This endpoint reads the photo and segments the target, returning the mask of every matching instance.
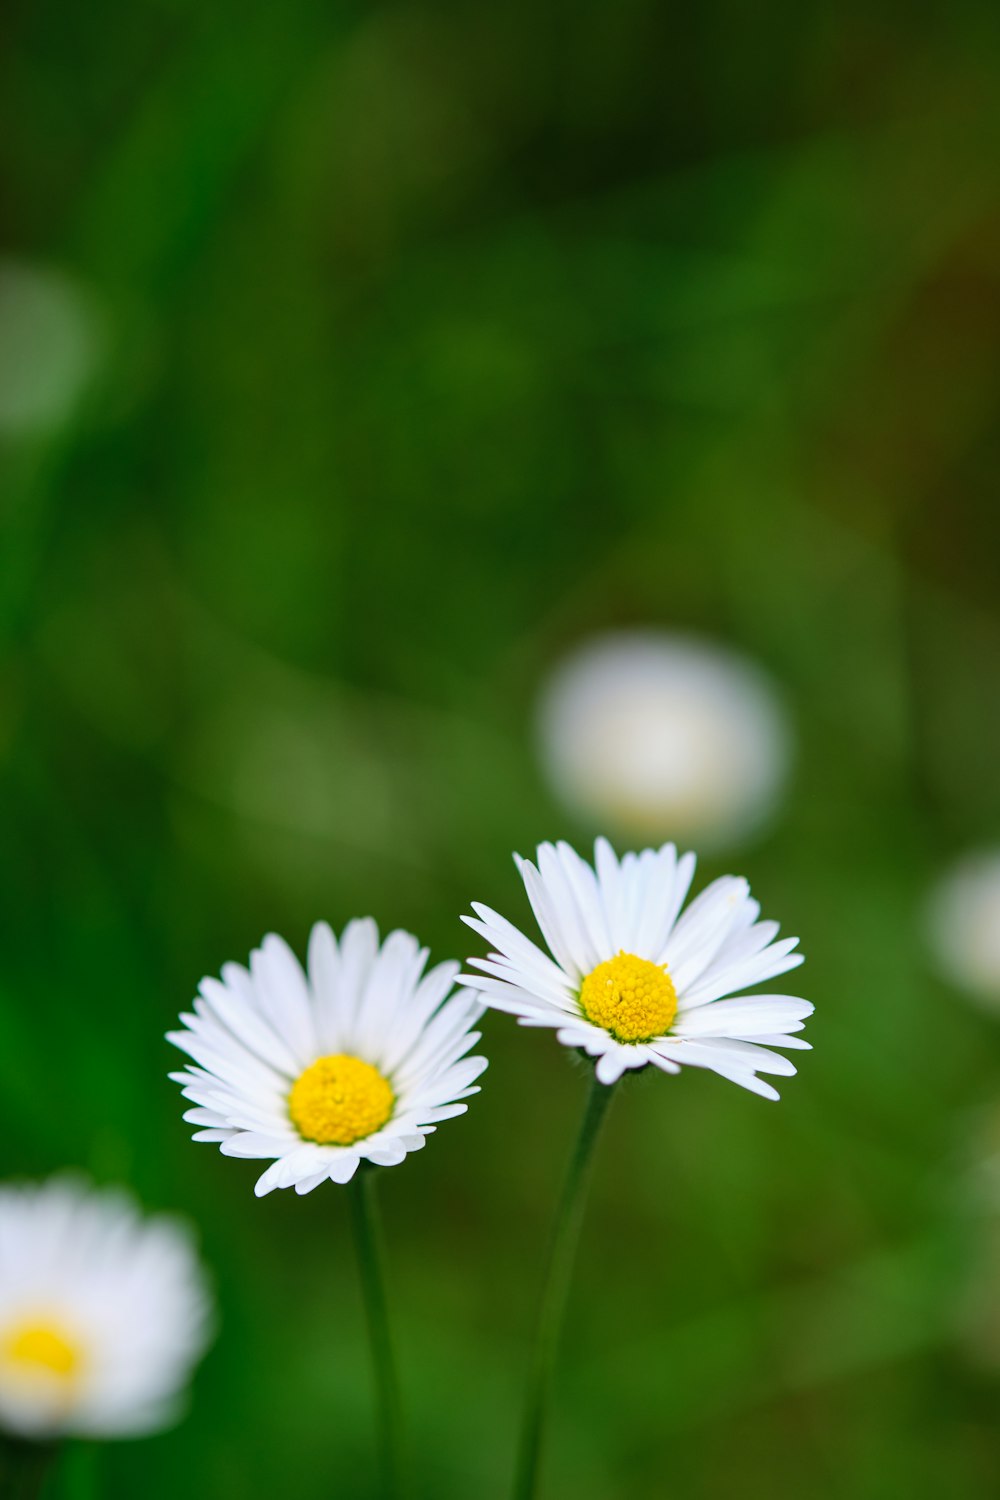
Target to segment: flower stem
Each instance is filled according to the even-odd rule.
[[[593,1074],[581,1124],[556,1213],[542,1289],[534,1350],[527,1386],[513,1493],[514,1500],[534,1500],[538,1489],[540,1461],[556,1358],[568,1299],[569,1287],[584,1211],[586,1193],[595,1147],[614,1087],[601,1084]]]
[[[386,1300],[382,1235],[374,1184],[377,1170],[363,1165],[349,1185],[348,1193],[371,1348],[376,1391],[378,1446],[382,1477],[382,1493],[386,1500],[398,1500],[403,1495],[401,1450],[402,1442],[401,1403]]]
[[[60,1492],[62,1500],[98,1500],[101,1489],[100,1459],[102,1455],[98,1443],[79,1441],[68,1447],[62,1465]]]

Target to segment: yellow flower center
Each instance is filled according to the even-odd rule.
[[[6,1363],[25,1374],[43,1372],[56,1376],[68,1381],[78,1373],[82,1358],[78,1345],[56,1326],[49,1323],[32,1321],[17,1326],[0,1340],[0,1355]]]
[[[288,1102],[291,1119],[304,1139],[321,1144],[348,1145],[375,1132],[390,1119],[395,1103],[395,1096],[389,1082],[374,1066],[350,1055],[336,1054],[320,1058],[303,1071],[291,1089]]]
[[[677,1009],[677,993],[665,967],[621,951],[616,956],[599,964],[583,980],[579,1003],[588,1020],[605,1029],[619,1041],[625,1043],[643,1042],[664,1034],[673,1022]]]

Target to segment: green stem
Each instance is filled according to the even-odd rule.
[[[98,1500],[101,1489],[101,1479],[99,1469],[101,1455],[101,1445],[94,1442],[78,1441],[67,1448],[61,1471],[60,1500]]]
[[[382,1471],[382,1493],[386,1500],[395,1500],[403,1494],[401,1449],[402,1443],[401,1403],[386,1300],[382,1237],[374,1184],[377,1170],[363,1165],[349,1185],[348,1191],[371,1348],[376,1394],[379,1457]]]
[[[600,1083],[593,1074],[583,1116],[556,1213],[541,1296],[535,1344],[526,1392],[513,1494],[515,1500],[534,1500],[538,1487],[540,1462],[556,1358],[568,1299],[570,1280],[580,1233],[594,1150],[614,1088]]]

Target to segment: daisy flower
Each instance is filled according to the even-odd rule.
[[[0,1186],[0,1425],[13,1434],[42,1441],[67,1434],[107,1438],[141,1435],[164,1427],[176,1416],[178,1397],[207,1341],[210,1303],[192,1240],[185,1227],[165,1217],[143,1218],[136,1205],[123,1191],[93,1188],[68,1176],[44,1183]]]
[[[543,685],[538,703],[538,741],[542,764],[555,794],[571,809],[627,838],[645,840],[670,833],[715,849],[752,834],[771,817],[787,781],[792,752],[792,733],[779,689],[754,661],[700,637],[659,630],[605,632],[582,642],[556,666]]]
[[[946,869],[931,891],[926,911],[928,935],[940,974],[994,1011],[1000,1009],[1000,849],[993,848],[967,853]]]
[[[446,962],[424,973],[428,954],[409,933],[394,930],[380,946],[377,925],[369,918],[350,922],[338,942],[327,923],[314,925],[309,941],[307,974],[283,939],[270,934],[250,957],[249,969],[229,962],[218,979],[203,979],[193,1012],[181,1016],[185,1028],[167,1035],[194,1063],[172,1076],[193,1106],[183,1117],[198,1128],[193,1139],[218,1143],[224,1155],[272,1161],[256,1183],[256,1195],[292,1186],[302,1195],[327,1180],[347,1184],[363,1161],[391,1167],[422,1146],[439,1122],[463,1113],[487,1059],[465,1056],[480,1036],[470,1029],[483,1012],[477,997],[462,991],[450,995],[459,965]]]
[[[714,881],[681,913],[696,865],[693,853],[679,857],[673,843],[618,859],[606,839],[597,839],[593,868],[566,843],[540,845],[536,865],[516,856],[532,909],[552,957],[491,908],[473,902],[476,916],[462,918],[495,949],[488,958],[469,961],[483,975],[462,975],[460,982],[479,991],[487,1005],[516,1015],[522,1025],[553,1028],[560,1042],[596,1058],[596,1077],[610,1086],[627,1070],[651,1065],[675,1074],[685,1065],[705,1068],[766,1098],[778,1098],[777,1091],[757,1074],[793,1075],[796,1067],[772,1046],[802,1050],[810,1045],[795,1035],[814,1008],[808,1001],[786,995],[741,993],[801,964],[794,937],[777,941],[778,924],[758,919],[760,909],[744,879],[727,875]]]
[[[0,347],[0,433],[6,439],[29,439],[57,432],[76,415],[93,386],[108,347],[106,312],[98,301],[95,289],[66,269],[4,257],[0,262],[0,326],[5,331]]]

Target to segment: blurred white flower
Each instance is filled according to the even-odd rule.
[[[557,668],[543,690],[538,714],[542,760],[555,791],[577,813],[637,838],[666,836],[714,847],[741,838],[768,817],[785,782],[790,760],[790,735],[783,707],[773,684],[759,668],[741,656],[695,638],[651,631],[608,634],[587,642]]]
[[[991,1006],[1000,1009],[1000,849],[990,849],[969,854],[957,861],[939,880],[931,892],[927,908],[928,933],[934,954],[943,975],[957,986]]]
[[[80,283],[66,272],[5,260],[0,263],[0,435],[29,436],[52,431],[71,415],[95,372],[103,335],[94,301]]]
[[[391,1167],[422,1146],[439,1122],[464,1113],[487,1059],[465,1055],[481,1036],[471,1029],[483,1012],[476,996],[451,992],[459,965],[446,961],[424,974],[428,954],[411,934],[395,930],[381,944],[374,920],[350,921],[338,942],[327,923],[316,923],[310,936],[307,974],[283,939],[271,933],[251,956],[249,970],[230,962],[223,967],[221,980],[204,979],[192,1013],[180,1016],[185,1028],[167,1036],[197,1064],[171,1075],[193,1106],[183,1117],[198,1128],[194,1140],[219,1143],[223,1155],[272,1161],[256,1183],[256,1195],[291,1186],[303,1195],[327,1180],[342,1184],[352,1180],[362,1162]]]
[[[210,1303],[191,1238],[184,1226],[166,1217],[143,1218],[133,1200],[120,1190],[96,1189],[68,1176],[40,1184],[11,1184],[0,1187],[0,1427],[38,1440],[64,1434],[103,1437],[134,1436],[160,1429],[176,1415],[177,1401],[207,1340]]]

